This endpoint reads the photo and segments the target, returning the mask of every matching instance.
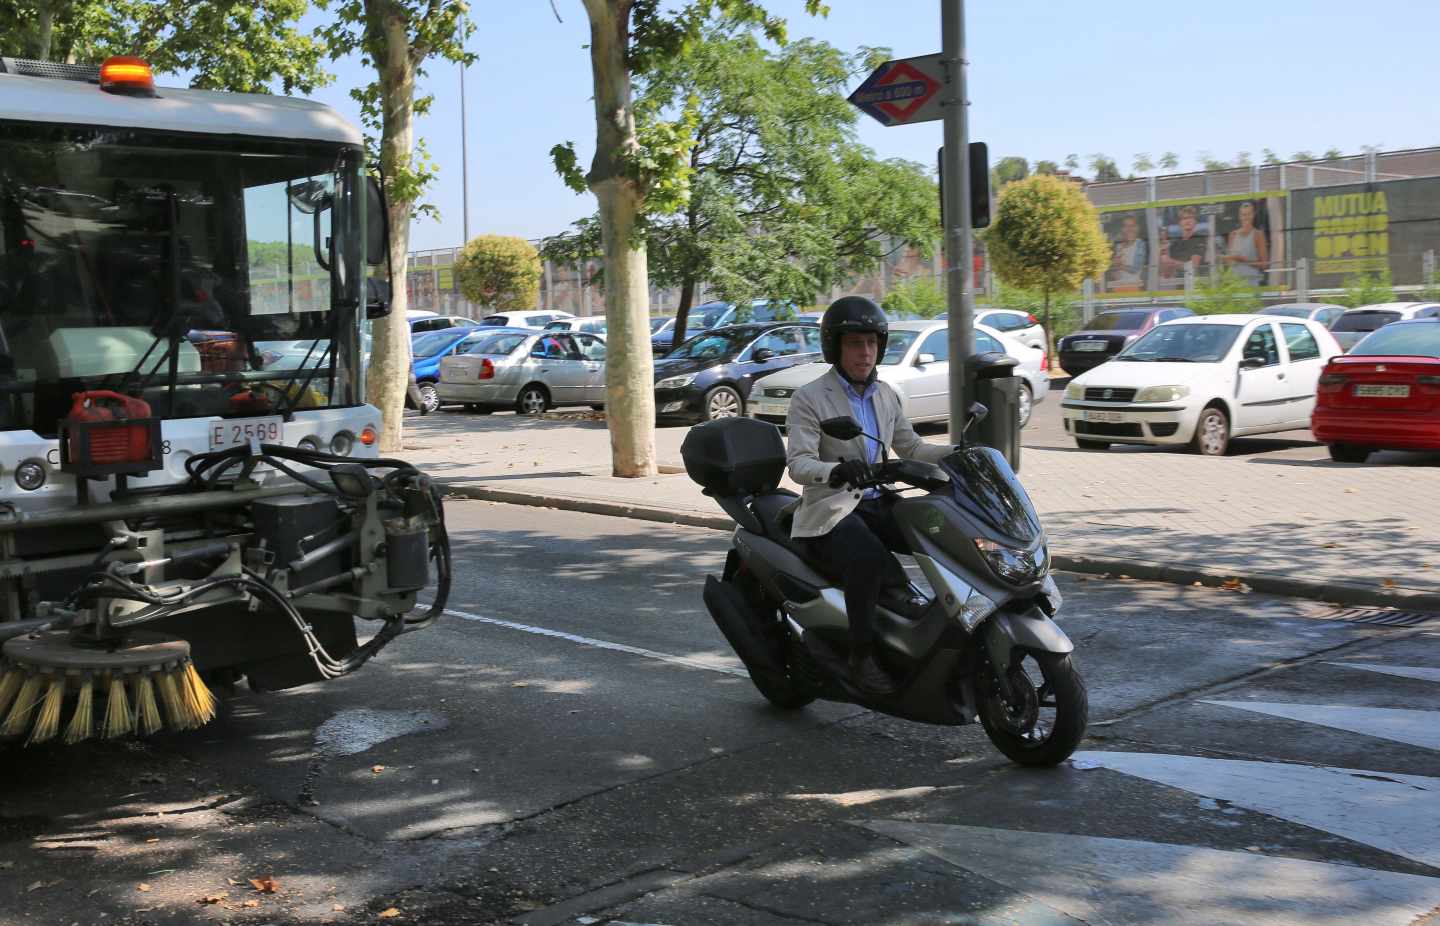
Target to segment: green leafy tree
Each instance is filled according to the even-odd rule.
[[[1258,289],[1228,268],[1222,268],[1219,273],[1214,274],[1198,285],[1187,303],[1199,315],[1219,314],[1237,314],[1258,312],[1263,306]]]
[[[1261,153],[1262,155],[1262,163],[1267,166],[1276,166],[1284,163],[1281,157],[1274,151],[1268,148],[1263,148]]]
[[[1219,171],[1228,169],[1232,166],[1230,162],[1216,158],[1208,151],[1202,151],[1196,156],[1206,171]]]
[[[527,240],[518,237],[494,235],[480,235],[467,242],[455,262],[454,272],[460,291],[469,301],[498,310],[532,309],[538,301],[542,268],[539,253]]]
[[[1351,308],[1394,301],[1394,293],[1391,273],[1388,268],[1377,273],[1352,274],[1345,278],[1343,295],[1337,299],[1341,304]]]
[[[1151,158],[1148,153],[1139,153],[1134,156],[1133,163],[1133,168],[1136,173],[1143,174],[1148,174],[1155,170],[1156,164]]]
[[[324,49],[319,39],[298,30],[297,23],[308,7],[305,0],[113,0],[0,0],[0,55],[94,64],[111,55],[137,55],[146,59],[159,74],[188,75],[191,87],[244,92],[268,92],[277,81],[284,92],[309,92],[330,80],[321,65]]]
[[[1073,172],[1079,169],[1080,165],[1080,160],[1078,154],[1073,154],[1073,153],[1066,156],[1063,163],[1067,169]]]
[[[908,313],[927,319],[933,318],[947,310],[946,288],[932,277],[926,276],[916,276],[904,280],[892,287],[881,302],[882,308],[891,313]]]
[[[1305,161],[1314,160],[1315,156],[1313,152],[1306,150],[1300,150],[1291,155],[1291,160],[1296,161]]]
[[[1253,163],[1251,153],[1247,151],[1239,151],[1236,155],[1232,162],[1232,166],[1237,167],[1250,167]]]
[[[994,221],[983,237],[995,272],[1004,285],[1041,292],[1044,300],[1042,316],[1053,356],[1054,327],[1051,307],[1054,295],[1072,293],[1086,279],[1102,273],[1109,261],[1110,245],[1102,232],[1097,211],[1078,186],[1053,177],[1035,176],[1006,188],[997,201]]]
[[[1342,150],[1336,147],[1331,147],[1326,149],[1322,156],[1322,158],[1329,160],[1339,159],[1344,156]]]
[[[997,191],[1009,183],[1024,179],[1030,174],[1030,165],[1024,157],[1011,156],[1000,159],[991,170],[991,189]]]
[[[779,45],[786,41],[786,22],[767,13],[758,0],[695,0],[668,6],[657,0],[583,0],[591,28],[590,50],[596,130],[595,152],[588,171],[581,170],[573,143],[557,144],[551,152],[558,173],[576,192],[592,191],[598,200],[600,233],[605,258],[607,334],[607,403],[613,474],[629,478],[655,474],[653,365],[649,339],[647,242],[643,227],[647,216],[673,214],[687,203],[690,196],[692,121],[684,112],[676,120],[647,119],[635,109],[634,76],[643,76],[694,49],[707,22],[719,16],[753,24]],[[814,16],[827,11],[820,0],[805,0],[805,9]]]
[[[1059,171],[1059,166],[1056,162],[1048,160],[1040,160],[1035,163],[1033,172],[1036,174],[1054,175]]]
[[[1088,163],[1093,173],[1095,182],[1112,182],[1124,179],[1115,161],[1101,152],[1090,155]]]
[[[1179,155],[1172,151],[1167,151],[1162,154],[1158,161],[1160,167],[1167,170],[1174,170],[1179,167],[1180,161]]]
[[[360,105],[372,162],[379,165],[386,189],[390,225],[392,314],[374,325],[375,338],[367,380],[367,400],[380,409],[383,425],[380,450],[394,452],[403,447],[403,409],[410,369],[410,333],[406,318],[406,272],[411,220],[417,213],[436,214],[434,209],[420,201],[436,172],[422,144],[415,144],[414,118],[427,112],[434,96],[416,94],[417,79],[424,76],[424,65],[433,58],[468,63],[475,58],[464,50],[463,40],[472,31],[465,17],[468,7],[463,1],[442,3],[437,0],[319,0],[335,17],[322,32],[332,59],[358,53],[364,65],[375,68],[375,80],[350,92]]]

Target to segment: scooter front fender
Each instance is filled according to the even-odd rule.
[[[1073,652],[1074,644],[1058,625],[1037,608],[1032,608],[1024,613],[998,612],[987,621],[985,627],[985,642],[992,664],[999,670],[1009,665],[1012,651],[1018,649],[1063,655]]]

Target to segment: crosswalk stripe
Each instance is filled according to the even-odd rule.
[[[1427,681],[1440,682],[1440,668],[1412,666],[1399,666],[1365,663],[1339,662],[1332,662],[1328,665],[1362,670],[1401,677]]]
[[[1383,772],[1242,760],[1227,760],[1175,755],[1088,751],[1076,753],[1071,762],[1078,768],[1104,768],[1198,794],[1341,836],[1440,869],[1440,778]]]
[[[1229,707],[1343,730],[1433,750],[1440,750],[1440,712],[1415,710],[1306,704],[1286,702],[1235,701],[1203,700],[1199,703]]]
[[[1336,864],[1134,840],[873,819],[861,825],[1030,896],[1066,915],[1092,923],[1188,926],[1408,926],[1440,905],[1440,879]]]

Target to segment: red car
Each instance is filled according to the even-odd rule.
[[[1339,462],[1364,462],[1372,452],[1383,449],[1440,450],[1440,318],[1396,322],[1374,331],[1354,346],[1350,353],[1331,358],[1319,379],[1316,404],[1312,417],[1312,430],[1316,439],[1328,445],[1332,459]]]

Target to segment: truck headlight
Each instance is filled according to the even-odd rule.
[[[1036,548],[1033,552],[1014,548],[983,538],[976,538],[974,542],[988,565],[1000,579],[1015,585],[1022,585],[1034,581],[1043,570],[1047,557],[1047,551],[1043,545]]]
[[[1169,402],[1185,398],[1190,394],[1190,387],[1183,385],[1162,385],[1141,388],[1137,393],[1133,401],[1139,403]]]
[[[1084,398],[1085,387],[1073,381],[1065,388],[1064,398],[1068,399],[1080,400]]]
[[[670,377],[658,381],[655,385],[655,389],[671,389],[682,388],[691,384],[695,378],[695,373]]]

